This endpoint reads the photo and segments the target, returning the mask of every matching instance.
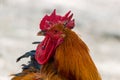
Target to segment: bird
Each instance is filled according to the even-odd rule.
[[[36,50],[34,52],[35,55],[34,56],[35,60],[37,63],[40,67],[38,70],[37,68],[38,72],[37,72],[32,73],[35,75],[29,75],[29,74],[27,75],[35,78],[33,79],[28,79],[24,78],[20,79],[13,79],[16,80],[55,80],[102,80],[102,79],[94,62],[93,61],[91,55],[90,57],[90,52],[88,47],[82,39],[72,30],[75,26],[75,21],[73,18],[73,13],[71,13],[71,11],[68,12],[64,15],[63,16],[56,14],[56,9],[54,9],[52,13],[49,15],[45,15],[40,22],[39,26],[40,30],[37,34],[39,36],[44,36],[44,38],[42,42],[38,43]],[[19,59],[18,60],[19,62]],[[36,67],[35,68],[36,70]]]

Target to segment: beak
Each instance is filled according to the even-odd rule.
[[[45,36],[45,31],[39,31],[37,34],[37,36]]]

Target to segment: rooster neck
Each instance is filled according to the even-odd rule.
[[[60,45],[59,46],[56,50],[55,56],[54,57],[56,68],[58,72],[59,73],[63,76],[64,76],[70,80],[101,80],[101,79],[95,65],[92,60],[89,54],[89,50],[85,43],[72,31],[70,30],[69,29],[66,33],[66,37],[63,43]],[[67,35],[68,34],[70,35]]]

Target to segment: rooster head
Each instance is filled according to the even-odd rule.
[[[37,34],[40,35],[44,35],[45,37],[43,41],[37,46],[36,53],[35,57],[39,64],[44,64],[48,62],[50,58],[54,56],[56,49],[64,40],[65,36],[66,38],[65,31],[66,27],[67,29],[71,29],[74,28],[74,19],[72,19],[73,14],[70,15],[70,12],[72,11],[70,11],[63,16],[57,15],[56,14],[56,10],[54,10],[49,17],[48,15],[44,16],[45,17],[41,20],[40,25],[40,27],[41,31]]]

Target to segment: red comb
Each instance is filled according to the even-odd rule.
[[[66,25],[64,26],[68,28],[71,29],[75,26],[74,21],[74,19],[72,19],[73,15],[72,13],[70,16],[71,11],[70,11],[63,16],[57,15],[56,14],[56,10],[55,8],[53,12],[52,12],[50,16],[46,15],[44,17],[41,21],[40,25],[40,29],[43,30],[48,30],[49,29],[55,24],[62,23],[60,24]]]

